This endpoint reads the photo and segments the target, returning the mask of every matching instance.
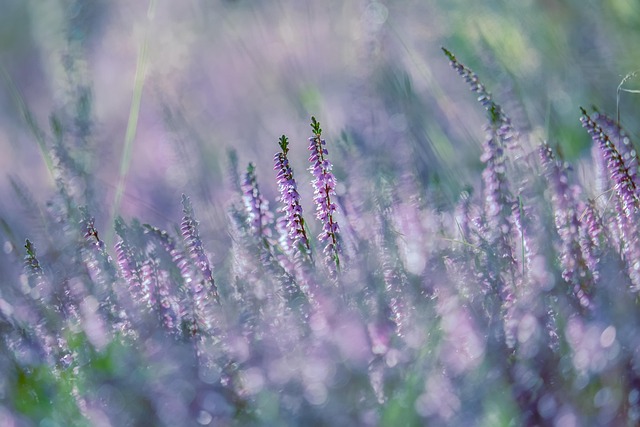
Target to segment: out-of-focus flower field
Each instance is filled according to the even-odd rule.
[[[121,0],[0,0],[0,183],[0,426],[250,425],[554,425],[635,425],[640,423],[640,185],[637,151],[640,103],[640,4],[626,0],[381,1]]]

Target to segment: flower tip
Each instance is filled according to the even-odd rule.
[[[452,52],[447,49],[443,46],[441,46],[441,49],[448,58],[453,61],[454,59],[455,61],[455,57],[452,53]]]
[[[311,119],[311,126],[316,137],[318,137],[322,134],[322,130],[320,127],[320,123],[316,120],[315,116],[312,116]]]
[[[283,134],[280,138],[279,140],[279,144],[281,148],[283,153],[286,154],[288,151],[288,146],[289,142],[287,137]]]
[[[24,246],[29,256],[35,256],[35,249],[33,243],[28,239],[26,239],[25,244],[25,246]]]

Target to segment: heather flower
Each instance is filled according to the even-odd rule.
[[[486,164],[482,174],[483,186],[485,222],[489,233],[487,237],[488,244],[496,247],[496,253],[499,258],[506,259],[512,262],[514,258],[508,237],[512,230],[511,220],[513,200],[507,178],[507,166],[505,149],[513,146],[518,136],[509,119],[498,104],[494,102],[492,96],[487,90],[473,71],[459,62],[449,50],[442,48],[443,52],[449,58],[451,67],[462,76],[469,85],[471,90],[478,94],[478,100],[487,112],[489,121],[485,130],[486,134],[481,161]]]
[[[579,239],[580,245],[584,259],[595,280],[598,280],[599,276],[598,268],[599,258],[602,251],[603,244],[603,234],[604,228],[602,221],[597,212],[593,201],[590,201],[583,205],[581,209],[582,213],[580,219]]]
[[[622,203],[624,214],[628,217],[633,216],[638,208],[637,188],[627,166],[626,166],[623,158],[618,150],[607,134],[603,130],[587,113],[582,107],[581,109],[582,115],[580,119],[583,126],[587,129],[593,140],[600,148],[602,156],[606,159],[608,168],[611,178],[614,182],[616,191]]]
[[[149,253],[148,259],[142,264],[142,276],[143,282],[152,290],[150,294],[149,302],[157,314],[164,327],[169,331],[174,331],[178,325],[179,313],[179,309],[170,292],[169,283],[169,274],[159,268],[159,259],[154,251]]]
[[[490,245],[497,244],[497,252],[499,257],[512,257],[508,239],[511,229],[510,218],[512,210],[511,206],[513,202],[506,175],[506,161],[502,144],[496,133],[489,129],[483,147],[483,153],[480,160],[486,164],[482,173],[485,219],[489,232],[488,241]]]
[[[150,291],[143,282],[141,275],[141,270],[135,252],[136,246],[130,244],[129,239],[132,237],[130,231],[121,218],[117,218],[115,224],[116,233],[120,239],[115,245],[116,257],[117,263],[120,269],[121,275],[129,286],[129,290],[135,301],[147,304]]]
[[[489,121],[495,132],[506,148],[512,148],[517,140],[518,134],[515,130],[510,119],[504,112],[500,105],[494,102],[491,94],[481,82],[477,74],[457,60],[457,59],[450,51],[443,47],[443,51],[450,61],[451,67],[462,76],[469,85],[471,90],[478,94],[478,101],[484,107],[488,114]]]
[[[177,248],[174,239],[165,231],[145,223],[146,232],[151,234],[158,243],[154,249],[149,255],[151,261],[146,268],[154,269],[156,275],[157,285],[156,291],[157,309],[165,327],[169,330],[175,329],[184,313],[170,289],[190,289],[193,281],[194,273],[188,258],[183,251]],[[185,301],[184,306],[192,306],[191,301]]]
[[[183,251],[177,248],[175,241],[167,232],[151,225],[145,224],[145,227],[149,233],[156,238],[160,245],[169,256],[174,266],[178,269],[179,273],[175,278],[189,285],[193,279],[193,273],[188,258]]]
[[[26,251],[24,261],[24,265],[31,287],[25,294],[28,298],[26,305],[21,308],[26,312],[21,315],[26,321],[28,318],[29,326],[33,332],[33,337],[36,341],[34,344],[38,346],[43,355],[56,364],[69,352],[63,337],[59,336],[56,330],[57,316],[47,315],[48,304],[50,304],[50,300],[49,295],[43,295],[45,288],[48,284],[45,278],[44,273],[39,261],[34,244],[27,238],[24,247]]]
[[[638,155],[633,143],[624,129],[615,120],[600,112],[596,111],[591,117],[594,122],[598,124],[614,145],[621,157],[631,179],[635,185],[636,191],[640,191],[640,178],[638,175],[640,165]],[[640,193],[635,195],[640,197]]]
[[[394,241],[396,232],[393,228],[391,215],[383,210],[376,218],[377,227],[376,240],[382,275],[389,314],[388,318],[392,321],[395,327],[395,333],[401,337],[405,336],[410,327],[411,321],[411,307],[409,303],[408,280],[405,272],[397,255],[397,248]]]
[[[247,220],[250,226],[252,233],[266,244],[271,234],[271,224],[273,220],[273,216],[269,209],[269,203],[261,194],[255,173],[255,167],[253,163],[249,163],[241,186],[243,193],[243,200],[247,214]]]
[[[584,206],[584,210],[581,217],[581,224],[584,224],[585,228],[586,234],[590,242],[589,244],[596,248],[601,249],[604,243],[601,235],[604,233],[604,227],[601,219],[597,212],[593,201],[590,201]]]
[[[108,286],[106,282],[115,280],[116,275],[116,271],[112,264],[111,256],[108,254],[106,244],[100,238],[97,230],[95,226],[95,218],[89,215],[87,207],[80,207],[81,221],[81,231],[85,240],[91,244],[91,260],[87,260],[87,262],[90,273],[96,276],[100,276],[105,272],[107,273],[103,285]]]
[[[609,137],[597,123],[581,108],[582,115],[580,121],[590,134],[593,141],[600,147],[601,155],[607,162],[607,167],[618,197],[618,219],[623,256],[627,264],[627,269],[633,290],[640,291],[640,243],[637,228],[639,202],[637,194],[638,190],[621,155]]]
[[[516,203],[509,185],[506,150],[517,148],[518,134],[514,128],[510,119],[498,105],[473,71],[459,62],[451,52],[442,48],[452,67],[470,85],[470,89],[478,95],[478,100],[487,112],[488,122],[485,128],[485,139],[482,147],[483,151],[480,159],[485,165],[482,175],[484,210],[483,222],[477,222],[477,229],[482,235],[482,245],[487,251],[482,260],[482,267],[477,274],[484,287],[493,291],[500,299],[501,310],[506,313],[510,313],[515,303],[516,287],[523,279],[523,268],[519,268],[514,252],[515,248],[511,238],[519,231],[521,236],[525,235],[521,217],[521,207]],[[522,263],[526,263],[527,249],[524,245],[522,249],[524,253]],[[514,176],[517,185],[522,176]]]
[[[475,225],[482,238],[481,244],[485,249],[481,268],[477,274],[487,290],[491,289],[500,299],[504,310],[508,310],[515,297],[514,278],[520,277],[520,270],[517,265],[511,238],[514,231],[514,210],[516,206],[508,184],[506,169],[506,157],[501,139],[493,125],[489,125],[486,130],[486,137],[481,158],[485,165],[482,175],[482,191],[484,204],[483,209],[483,217],[477,221]]]
[[[287,155],[289,150],[288,146],[289,142],[284,134],[278,141],[282,151],[278,153],[274,156],[274,168],[277,172],[277,180],[280,193],[280,200],[284,206],[280,210],[283,214],[281,227],[286,236],[285,245],[291,256],[301,252],[311,257],[311,250],[308,238],[306,233],[302,207],[300,203],[300,196],[297,190],[297,184],[294,178],[292,169]]]
[[[209,261],[205,252],[199,235],[198,226],[198,221],[195,219],[193,209],[189,198],[183,194],[182,196],[183,216],[181,224],[181,232],[192,259],[204,277],[204,284],[209,289],[201,289],[202,284],[197,284],[194,290],[195,298],[203,298],[202,293],[210,295],[217,303],[219,299],[217,288],[213,278]]]
[[[558,161],[546,143],[527,157],[527,170],[509,150],[517,131],[475,75],[445,51],[480,99],[489,116],[482,152],[482,174],[457,203],[440,196],[462,183],[435,182],[411,167],[412,159],[394,156],[399,169],[347,170],[348,191],[339,198],[319,123],[313,118],[310,146],[314,194],[325,268],[315,272],[310,241],[289,157],[289,142],[283,135],[274,162],[280,201],[276,225],[258,186],[253,164],[245,176],[237,173],[237,158],[230,154],[229,182],[239,197],[229,208],[229,231],[206,242],[188,197],[184,196],[177,234],[118,218],[115,256],[111,259],[88,208],[78,208],[84,176],[71,170],[91,164],[64,158],[63,124],[54,125],[56,171],[58,192],[46,211],[27,198],[23,202],[35,226],[13,228],[11,213],[0,212],[0,319],[0,425],[30,425],[45,420],[62,425],[289,425],[463,425],[470,420],[508,419],[516,425],[638,425],[640,401],[638,292],[640,288],[639,197],[634,150],[617,124],[597,114],[582,120],[594,138],[595,160],[602,160],[602,204],[580,198],[593,191],[592,182],[572,182],[568,164]],[[368,162],[371,130],[387,135],[377,114],[412,112],[385,101],[388,111],[374,112],[376,129],[352,127],[356,145],[345,139],[347,161]],[[214,281],[207,245],[222,245],[226,256]],[[46,246],[37,254],[30,239],[22,252],[17,236],[26,230]],[[416,115],[389,120],[399,133]],[[323,273],[341,289],[318,286]],[[393,140],[400,152],[406,151],[404,138]],[[547,179],[541,196],[539,174]],[[339,205],[341,231],[335,222]],[[51,142],[42,132],[43,147]]]
[[[319,236],[319,240],[324,246],[324,253],[327,259],[328,265],[335,265],[335,271],[331,268],[332,273],[336,273],[340,268],[340,264],[339,255],[341,251],[339,239],[339,227],[334,217],[337,208],[336,204],[332,201],[332,196],[336,195],[335,190],[336,180],[332,172],[332,165],[326,157],[328,154],[326,147],[326,142],[322,137],[322,131],[319,123],[313,116],[311,126],[313,130],[314,136],[310,137],[309,151],[312,151],[308,161],[312,163],[309,169],[314,177],[312,184],[314,191],[314,201],[316,205],[316,216],[320,221],[322,225],[322,230]]]
[[[83,236],[89,244],[89,248],[83,248],[82,255],[88,272],[94,285],[92,290],[97,297],[108,318],[116,322],[120,322],[122,316],[117,312],[115,303],[117,298],[115,293],[113,284],[118,282],[117,275],[117,270],[114,266],[111,256],[108,253],[105,243],[100,238],[97,230],[95,227],[95,219],[89,215],[87,207],[80,207],[81,221],[80,223]]]
[[[593,288],[593,276],[584,258],[582,249],[580,245],[580,224],[577,214],[577,203],[574,197],[574,190],[569,186],[566,166],[557,161],[549,145],[545,143],[539,147],[539,154],[551,189],[556,229],[560,237],[561,244],[560,261],[562,268],[562,276],[573,288],[573,292],[582,306],[587,308],[590,304],[589,296]]]
[[[267,278],[277,279],[286,299],[292,300],[300,296],[300,288],[294,275],[300,272],[291,256],[293,250],[288,234],[289,230],[284,216],[274,224],[279,236],[279,245],[274,244],[272,238],[273,215],[269,209],[269,203],[262,195],[256,178],[254,165],[250,162],[242,184],[244,210],[232,205],[230,209],[230,217],[238,234],[233,236],[241,241],[242,252],[235,255],[236,265],[243,274],[249,275],[253,281],[257,279],[264,284],[251,290],[261,295],[260,298],[267,298],[278,306],[277,310],[283,309],[280,289],[271,287],[276,282],[270,282]],[[260,260],[256,265],[255,259]]]

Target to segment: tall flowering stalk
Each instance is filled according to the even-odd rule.
[[[480,160],[486,165],[482,175],[484,187],[485,215],[488,228],[491,233],[488,240],[490,244],[498,244],[498,256],[503,257],[512,257],[507,238],[511,230],[510,218],[512,211],[513,201],[508,187],[505,148],[517,138],[517,134],[512,126],[511,121],[504,113],[501,107],[493,101],[492,96],[472,70],[460,63],[454,55],[446,49],[441,48],[449,59],[451,67],[469,84],[472,91],[478,94],[478,100],[487,111],[489,122],[486,128],[486,137],[483,147],[483,153]]]
[[[180,283],[190,284],[193,279],[193,275],[187,255],[182,251],[177,248],[175,240],[165,231],[147,224],[145,224],[146,230],[157,240],[159,244],[169,256],[174,267],[176,267],[179,272],[179,274],[171,276]]]
[[[26,305],[22,306],[24,320],[29,319],[29,325],[31,329],[30,338],[36,340],[33,342],[50,362],[60,363],[69,353],[66,341],[62,335],[57,332],[61,326],[60,319],[53,313],[60,313],[64,310],[51,299],[51,295],[43,295],[50,286],[38,259],[35,245],[27,238],[25,242],[26,255],[24,259],[24,270],[27,275],[31,289],[25,293]],[[53,302],[55,309],[51,312],[47,312]],[[66,306],[71,305],[71,301],[67,301]],[[26,333],[29,329],[25,329],[22,333]],[[3,340],[7,338],[3,336]]]
[[[512,212],[512,199],[508,185],[504,152],[500,139],[492,132],[488,132],[483,148],[483,153],[480,160],[486,164],[482,174],[482,179],[484,187],[484,211],[489,233],[488,239],[490,244],[497,244],[497,253],[499,257],[507,258],[512,256],[508,238],[511,231],[510,219]]]
[[[587,113],[582,107],[581,109],[582,115],[580,120],[584,128],[586,128],[593,140],[599,147],[602,155],[606,160],[610,176],[614,183],[616,191],[621,201],[625,216],[632,217],[639,208],[639,201],[636,195],[637,189],[633,177],[625,163],[624,158],[609,137],[604,131]]]
[[[386,295],[388,302],[388,308],[390,312],[388,317],[393,323],[395,327],[395,331],[400,337],[404,337],[411,325],[411,321],[412,317],[411,313],[412,309],[410,302],[408,280],[405,271],[400,267],[401,263],[397,255],[397,248],[394,241],[396,231],[393,227],[393,218],[391,214],[394,208],[391,206],[387,209],[380,209],[380,213],[376,217],[376,226],[378,230],[375,235]]]
[[[197,304],[204,294],[210,295],[215,302],[219,302],[218,290],[212,275],[210,264],[201,241],[198,229],[198,222],[195,218],[192,205],[188,197],[183,194],[182,196],[183,216],[181,224],[181,232],[192,259],[202,274],[204,280],[204,284],[209,289],[203,289],[199,283],[194,289],[194,296]]]
[[[273,216],[269,209],[269,203],[262,195],[260,191],[255,172],[255,165],[249,162],[241,187],[243,194],[243,200],[247,214],[247,220],[249,224],[251,232],[259,239],[261,239],[264,245],[268,247],[268,239],[271,235],[271,224],[273,220]]]
[[[638,191],[640,191],[640,177],[638,174],[640,166],[640,161],[636,150],[633,143],[623,128],[615,120],[600,112],[596,111],[591,118],[596,123],[597,123],[608,136],[618,151],[628,171],[629,176],[635,185],[636,189],[636,195],[639,197]]]
[[[293,257],[300,253],[305,254],[309,259],[311,256],[311,249],[305,228],[302,207],[300,203],[300,196],[297,190],[297,184],[294,178],[292,169],[287,155],[289,150],[288,146],[289,142],[286,136],[283,134],[279,140],[281,151],[274,156],[274,168],[277,172],[277,180],[280,193],[280,199],[283,205],[280,210],[283,214],[282,220],[286,237],[286,245],[289,249],[290,253]]]
[[[146,287],[149,284],[142,279],[141,264],[138,259],[140,255],[136,253],[136,242],[132,241],[131,230],[127,227],[122,218],[117,218],[115,222],[115,227],[116,233],[120,240],[115,244],[116,259],[122,276],[128,285],[130,293],[136,302],[143,304],[149,304],[150,289]]]
[[[450,61],[451,67],[469,84],[472,91],[478,94],[478,100],[486,110],[489,122],[485,129],[486,133],[481,160],[485,165],[482,175],[485,225],[487,243],[500,265],[496,266],[500,272],[503,266],[511,273],[515,273],[516,264],[512,246],[509,237],[513,231],[513,216],[514,200],[508,184],[507,169],[507,157],[504,149],[514,147],[518,136],[509,119],[498,104],[494,102],[491,95],[473,71],[459,62],[453,54],[446,49],[441,48]],[[492,270],[487,277],[489,284],[497,287],[503,302],[509,302],[513,297],[512,280],[506,281],[498,277],[497,270]]]
[[[582,250],[583,256],[595,280],[598,280],[599,276],[598,266],[603,249],[605,236],[604,235],[605,228],[602,223],[602,220],[598,214],[595,207],[595,202],[590,200],[581,207],[580,228],[579,232],[580,238],[580,246]]]
[[[504,112],[500,105],[494,102],[491,94],[480,80],[476,73],[458,61],[456,57],[450,51],[443,47],[443,51],[450,61],[451,67],[469,84],[471,91],[478,94],[478,100],[488,113],[490,121],[496,132],[502,141],[508,148],[512,148],[518,137],[518,133],[515,130],[510,119]]]
[[[179,309],[170,292],[170,287],[169,274],[159,268],[159,260],[155,249],[149,253],[149,258],[142,264],[142,274],[143,280],[151,282],[153,291],[151,292],[150,299],[151,304],[159,319],[167,331],[174,332],[178,324],[179,313]]]
[[[287,299],[295,299],[300,290],[293,273],[297,270],[294,261],[289,255],[292,251],[289,242],[287,227],[281,219],[275,225],[280,238],[280,248],[276,245],[272,238],[273,224],[273,215],[269,208],[269,203],[261,193],[255,173],[255,166],[250,162],[243,177],[241,186],[244,209],[231,205],[230,216],[235,226],[235,230],[239,232],[233,239],[239,238],[241,252],[235,258],[240,275],[249,277],[253,280],[257,279],[262,286],[251,287],[252,293],[260,299],[265,299],[279,307],[275,310],[284,310],[282,295]],[[269,281],[268,278],[276,279],[282,287],[284,294],[277,289],[270,287],[277,282]],[[257,258],[259,262],[254,262],[253,257]]]
[[[555,222],[557,231],[561,241],[560,262],[562,269],[562,277],[573,287],[573,291],[581,306],[586,307],[590,305],[590,294],[594,288],[593,273],[588,267],[596,262],[587,262],[580,244],[580,223],[577,213],[577,205],[574,195],[574,189],[569,186],[566,166],[557,160],[548,144],[544,143],[539,147],[539,155],[551,189]]]
[[[634,291],[640,291],[640,242],[636,226],[639,218],[638,212],[640,207],[640,201],[637,195],[638,189],[630,172],[622,156],[610,138],[604,131],[587,113],[585,109],[581,108],[582,115],[580,120],[584,128],[586,128],[592,139],[599,146],[602,157],[607,161],[607,168],[618,198],[618,214],[622,248],[622,254],[627,264],[629,277]]]
[[[115,304],[117,297],[113,285],[117,280],[117,271],[113,264],[113,261],[107,251],[106,244],[100,238],[97,230],[95,226],[95,218],[90,215],[87,207],[79,207],[81,218],[80,225],[84,237],[89,246],[82,251],[85,264],[94,284],[93,291],[100,301],[101,307],[107,315],[107,318],[117,322],[121,322],[121,313],[117,312]]]
[[[334,217],[337,208],[336,204],[332,201],[331,197],[336,195],[335,191],[336,181],[335,177],[332,172],[332,164],[326,158],[328,151],[325,147],[327,142],[322,138],[322,130],[318,121],[313,116],[311,124],[314,136],[310,137],[309,151],[312,151],[308,161],[312,163],[309,169],[314,177],[312,184],[314,191],[314,201],[316,205],[316,216],[320,221],[322,225],[322,230],[319,236],[320,242],[325,245],[324,249],[324,253],[331,271],[335,275],[340,269],[340,262],[339,255],[341,251],[339,239],[339,227]],[[334,270],[331,266],[336,266]]]
[[[156,292],[158,304],[157,309],[167,330],[173,331],[183,321],[182,316],[189,313],[182,309],[177,298],[172,292],[171,288],[190,288],[194,274],[191,268],[187,255],[176,247],[174,239],[165,231],[151,225],[145,224],[146,231],[155,241],[150,255],[162,261],[164,271],[160,271],[159,265],[152,265],[157,271],[158,280]],[[191,301],[183,301],[183,307],[193,307]]]

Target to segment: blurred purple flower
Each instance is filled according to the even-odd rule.
[[[561,242],[560,261],[562,268],[562,277],[573,287],[573,291],[581,306],[590,307],[590,294],[594,289],[593,272],[589,269],[581,248],[579,235],[580,223],[577,214],[577,203],[574,196],[576,190],[568,185],[567,166],[556,160],[551,148],[548,144],[544,143],[539,146],[539,154],[551,190],[555,224]]]
[[[518,138],[518,134],[515,130],[509,117],[505,114],[500,105],[494,102],[491,94],[481,82],[478,76],[471,69],[460,63],[454,55],[450,51],[443,47],[442,50],[449,59],[451,67],[469,84],[471,91],[478,94],[477,101],[484,107],[488,114],[490,123],[495,130],[496,134],[500,139],[506,148],[513,148]]]
[[[142,279],[141,266],[138,262],[134,251],[136,247],[135,242],[130,242],[131,234],[129,229],[121,218],[117,218],[115,225],[116,232],[120,240],[115,244],[116,260],[121,274],[127,284],[128,284],[130,293],[135,301],[142,304],[148,304],[150,290],[146,287]]]
[[[198,221],[195,219],[193,209],[189,198],[183,194],[182,196],[183,216],[181,224],[181,231],[187,247],[192,259],[201,272],[204,278],[204,283],[210,289],[200,289],[202,285],[196,284],[194,291],[196,298],[200,298],[203,292],[211,296],[215,302],[219,302],[218,291],[212,273],[209,261],[204,249],[199,235],[198,226]]]
[[[581,214],[579,236],[580,245],[585,261],[595,280],[599,279],[598,265],[600,256],[602,252],[604,228],[602,221],[595,208],[593,200],[583,205],[580,210],[584,213]]]
[[[241,186],[243,193],[243,200],[247,214],[247,218],[251,230],[254,235],[266,243],[271,234],[271,225],[273,221],[273,215],[269,209],[269,203],[262,195],[260,191],[255,173],[255,167],[253,163],[249,163]]]

